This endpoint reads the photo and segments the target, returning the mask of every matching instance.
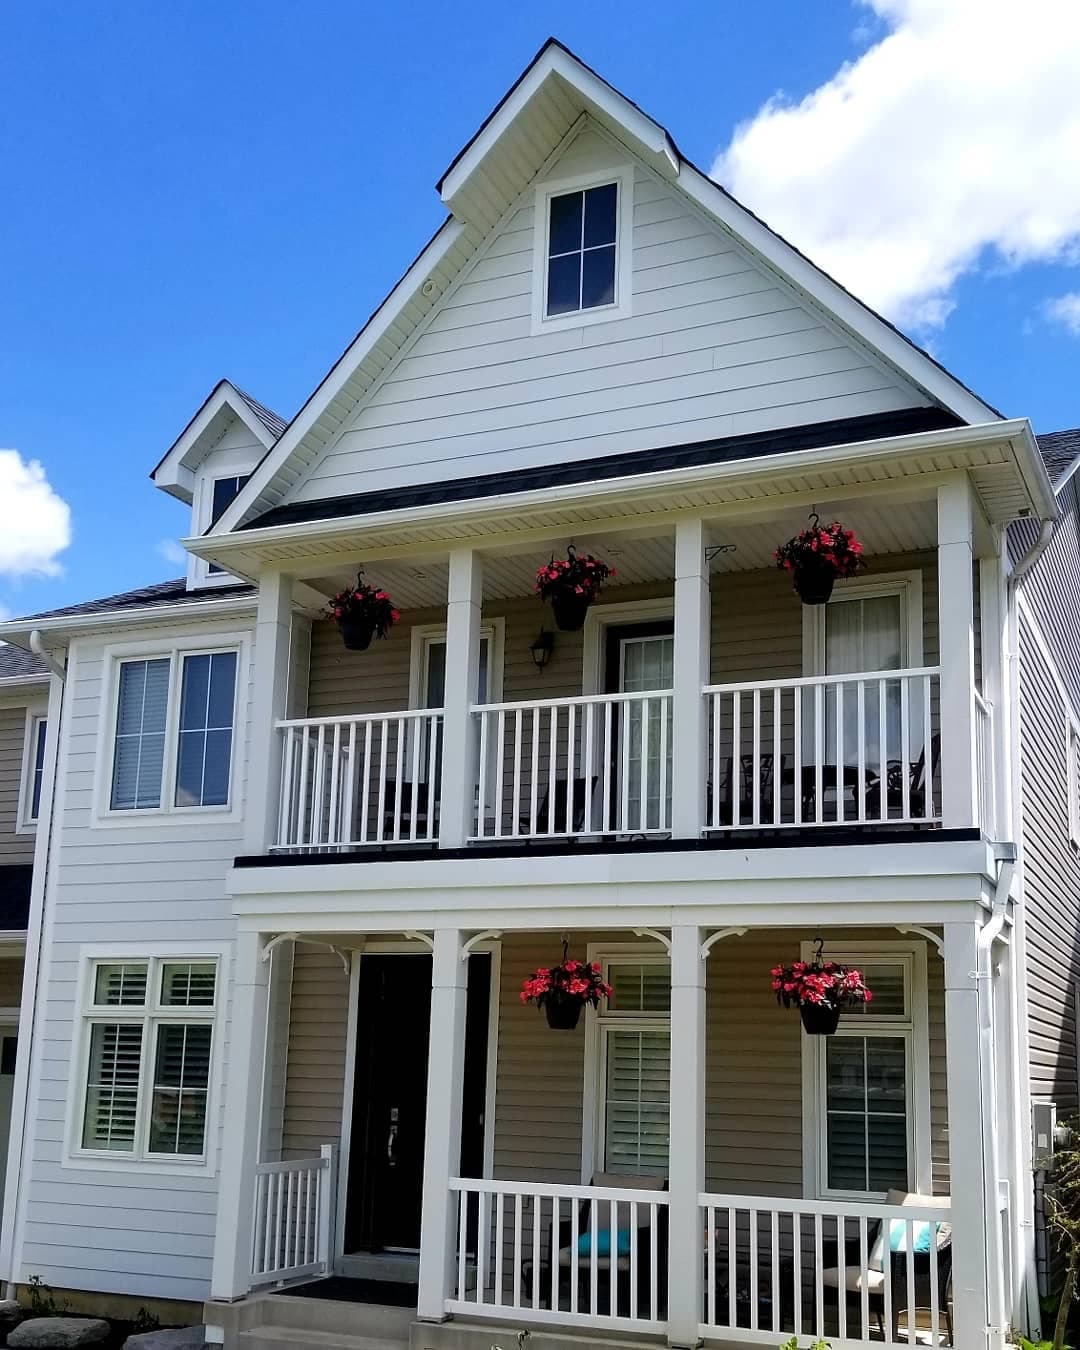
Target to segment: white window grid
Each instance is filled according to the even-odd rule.
[[[41,798],[44,782],[44,753],[46,748],[44,738],[47,734],[47,717],[45,712],[31,710],[28,715],[20,788],[18,819],[18,829],[31,831],[35,829],[40,815]],[[40,772],[37,767],[39,749],[43,752]],[[35,795],[38,803],[35,810]]]

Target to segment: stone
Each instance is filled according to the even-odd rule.
[[[129,1336],[124,1343],[123,1350],[202,1350],[205,1345],[205,1328],[201,1325],[188,1327],[152,1331]]]
[[[12,1299],[0,1300],[0,1331],[9,1329],[13,1327],[26,1316],[26,1312],[16,1300]]]
[[[96,1345],[107,1339],[110,1333],[109,1323],[103,1319],[62,1316],[58,1317],[32,1317],[24,1321],[8,1335],[7,1346],[26,1350],[75,1350],[79,1347]]]

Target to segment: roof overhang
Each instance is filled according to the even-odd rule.
[[[294,568],[298,575],[332,554],[366,557],[423,554],[470,542],[483,549],[531,531],[558,533],[633,521],[658,524],[695,510],[718,519],[756,509],[765,515],[802,497],[854,496],[903,485],[925,493],[942,475],[968,472],[987,523],[998,526],[1024,516],[1050,520],[1058,515],[1054,493],[1027,420],[1019,419],[769,455],[752,459],[629,475],[625,477],[332,519],[249,529],[225,535],[193,538],[183,541],[192,552],[251,580],[268,568]]]
[[[214,388],[150,475],[155,485],[189,505],[192,501],[195,470],[235,418],[240,420],[267,451],[274,442],[274,437],[230,381],[223,379]]]
[[[257,596],[251,592],[243,595],[229,598],[130,607],[122,610],[97,610],[93,612],[14,620],[0,624],[0,640],[30,651],[30,633],[39,631],[51,647],[63,646],[67,640],[89,632],[232,616],[254,613],[257,607]],[[47,682],[47,674],[41,678]]]

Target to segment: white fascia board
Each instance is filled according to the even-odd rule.
[[[223,600],[156,605],[122,610],[104,611],[31,620],[23,619],[0,624],[0,639],[29,651],[29,637],[32,631],[65,637],[78,635],[93,631],[221,616],[226,617],[256,611],[257,595],[251,595]]]
[[[1026,419],[1014,419],[807,450],[789,451],[753,458],[544,488],[526,492],[499,494],[457,502],[396,509],[356,516],[252,529],[222,537],[204,536],[181,540],[184,547],[199,556],[218,561],[235,552],[262,545],[283,544],[293,540],[313,541],[420,522],[429,528],[462,524],[506,510],[517,514],[535,507],[570,506],[608,496],[616,506],[618,496],[654,495],[667,489],[684,492],[728,479],[751,478],[840,467],[862,461],[901,457],[939,449],[960,449],[1022,438],[1031,431]],[[1056,515],[1056,505],[1043,467],[1047,497],[1042,506]]]
[[[668,132],[562,49],[552,46],[545,50],[526,73],[510,95],[445,174],[438,185],[442,200],[449,207],[515,120],[525,112],[530,101],[547,80],[558,76],[599,112],[614,121],[644,153],[665,158],[672,173],[678,174],[680,163]]]
[[[454,218],[448,218],[339,359],[273,447],[255,469],[248,482],[205,537],[225,536],[242,521],[252,503],[259,497],[371,350],[398,318],[400,313],[457,243],[466,228]]]
[[[230,381],[222,379],[152,473],[151,477],[155,485],[190,504],[194,481],[192,472],[198,461],[198,446],[213,420],[224,407],[235,414],[266,450],[273,444],[273,439],[268,429],[255,415]]]
[[[0,678],[0,697],[9,692],[15,693],[25,689],[47,688],[49,683],[49,673],[45,671],[38,674],[30,674],[12,677]]]
[[[933,399],[969,423],[983,423],[1000,415],[909,341],[693,165],[683,159],[679,187],[761,259],[893,366],[924,389]]]

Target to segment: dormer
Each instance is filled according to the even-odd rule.
[[[226,380],[220,381],[151,474],[154,484],[191,507],[190,536],[203,535],[223,514],[285,428],[284,420]],[[188,555],[188,590],[231,584],[236,579],[216,565]]]

